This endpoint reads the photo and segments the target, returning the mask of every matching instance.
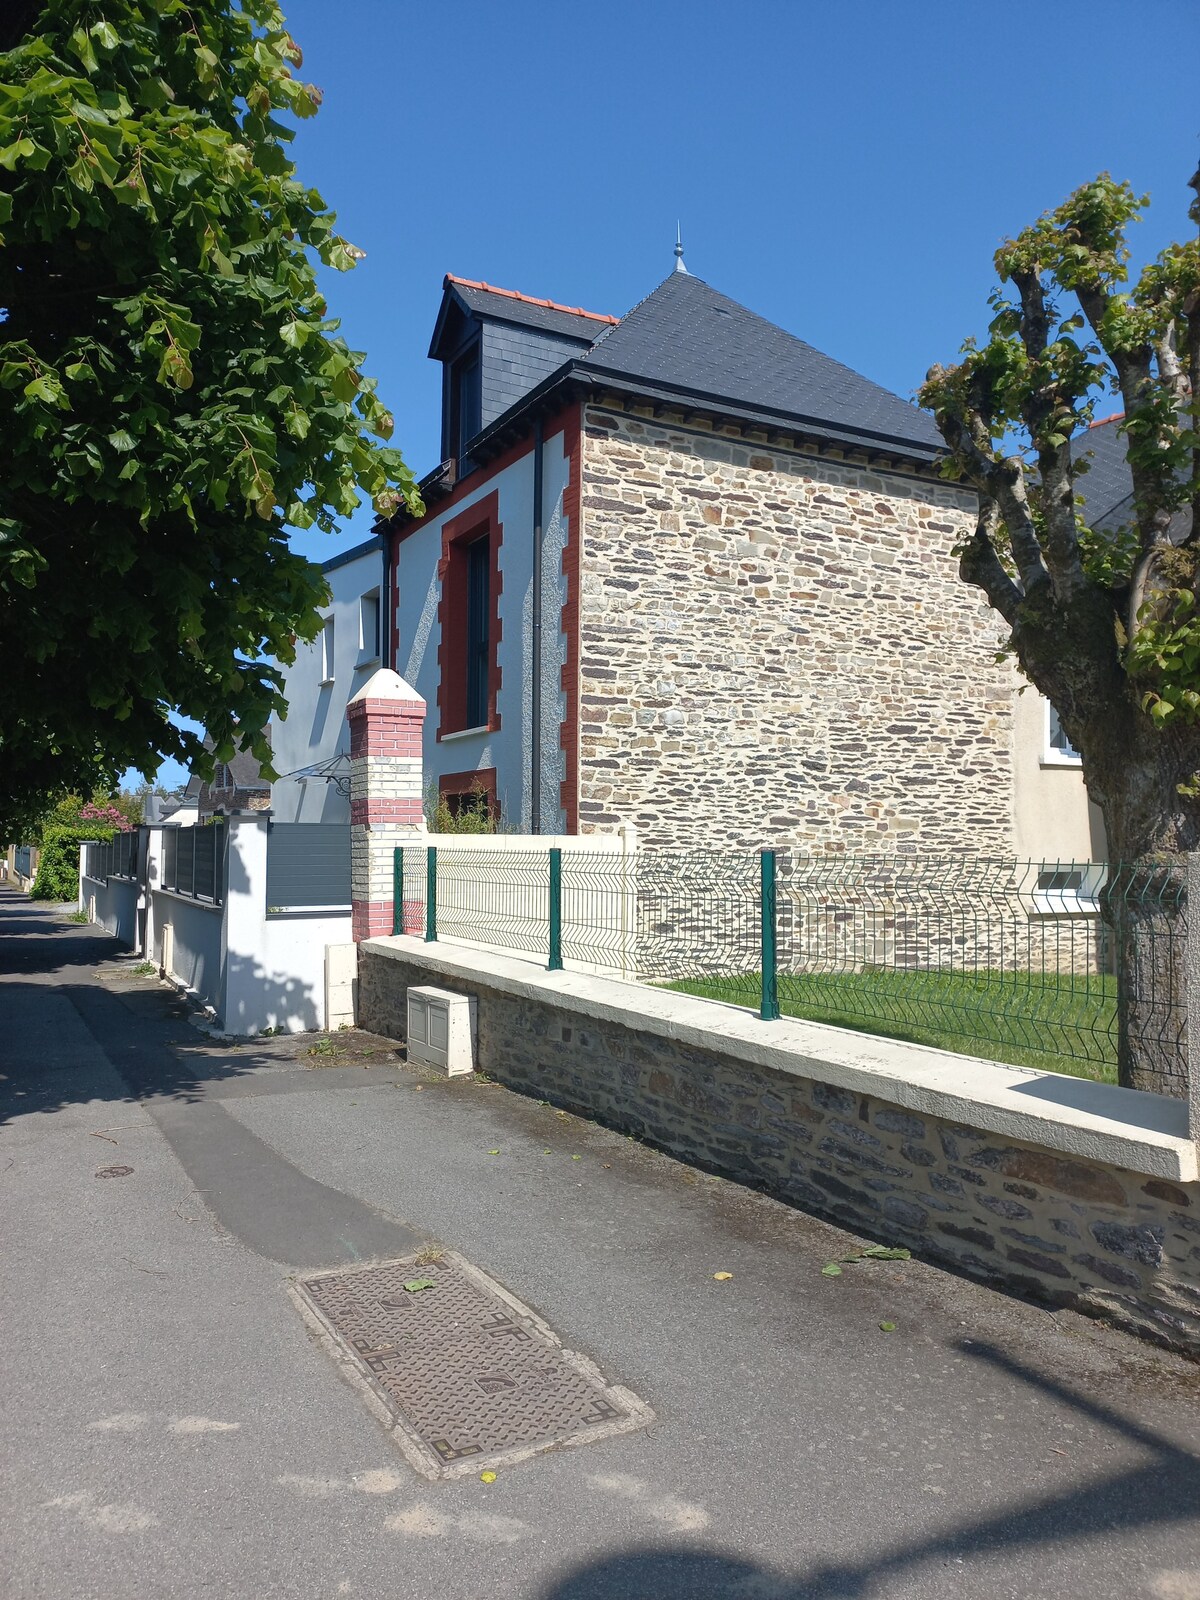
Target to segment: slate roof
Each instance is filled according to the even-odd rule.
[[[840,432],[869,441],[916,446],[922,458],[945,448],[931,416],[722,294],[694,275],[674,272],[616,325],[600,335],[578,368],[665,388],[708,402],[723,401],[771,417],[832,426]]]

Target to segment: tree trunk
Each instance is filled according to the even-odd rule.
[[[1186,861],[1143,860],[1120,864],[1114,857],[1102,903],[1114,940],[1114,964],[1117,982],[1118,1080],[1124,1086],[1179,1097],[1188,1096],[1186,1005]]]
[[[1101,759],[1084,765],[1089,794],[1101,807],[1106,825],[1110,874],[1101,901],[1103,919],[1112,931],[1117,987],[1118,1081],[1125,1086],[1183,1098],[1188,1094],[1187,1027],[1187,854],[1200,846],[1200,808],[1196,799],[1179,791],[1196,781],[1200,758],[1195,729],[1159,730],[1135,724],[1132,738],[1118,739],[1116,749],[1097,752]]]

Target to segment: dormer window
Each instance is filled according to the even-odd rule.
[[[448,426],[448,453],[461,462],[465,455],[465,446],[481,429],[481,401],[482,397],[479,347],[477,342],[452,364],[449,376],[450,384]]]

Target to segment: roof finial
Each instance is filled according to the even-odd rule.
[[[674,249],[675,261],[673,272],[689,275],[683,260],[684,251],[682,247],[680,226],[677,220],[677,237]]]

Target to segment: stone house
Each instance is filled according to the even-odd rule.
[[[973,520],[973,496],[939,477],[940,440],[929,416],[688,274],[679,259],[671,275],[620,320],[448,275],[429,355],[443,365],[442,463],[421,482],[426,514],[387,523],[387,661],[426,699],[425,768],[453,808],[481,790],[517,831],[568,834],[631,824],[653,845],[745,848],[767,843],[860,854],[906,848],[1087,860],[1094,848],[1078,765],[1050,760],[1044,720],[1021,713],[1012,674],[993,660],[1001,632],[980,595],[960,582],[952,549]]]

